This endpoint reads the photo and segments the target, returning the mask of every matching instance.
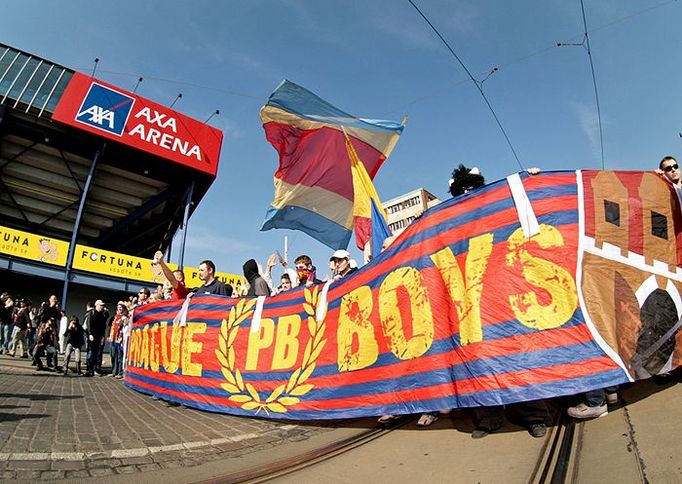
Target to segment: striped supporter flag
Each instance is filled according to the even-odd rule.
[[[191,299],[185,326],[171,324],[183,301],[160,302],[137,309],[128,346],[125,382],[131,388],[200,409],[231,414],[291,419],[331,419],[393,414],[408,414],[451,408],[498,405],[578,393],[630,381],[624,370],[606,351],[590,324],[579,294],[581,275],[580,255],[581,201],[577,172],[546,172],[533,177],[521,173],[521,181],[540,228],[531,238],[524,234],[508,183],[504,179],[429,209],[369,264],[345,279],[309,288],[297,288],[263,300],[202,296]],[[594,322],[598,313],[613,314],[606,292],[590,310]]]
[[[302,231],[333,249],[347,248],[356,220],[354,216],[354,205],[359,194],[354,190],[355,171],[352,167],[350,156],[355,155],[363,164],[370,183],[396,144],[404,126],[396,122],[357,118],[340,110],[302,87],[285,80],[271,95],[267,103],[261,110],[261,118],[267,139],[279,153],[279,167],[274,176],[275,194],[260,230],[282,228]],[[361,222],[364,231],[358,240],[358,245],[367,241],[369,226],[369,210],[358,209],[366,215],[366,221]],[[367,200],[364,207],[370,207]]]

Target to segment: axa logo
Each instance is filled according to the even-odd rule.
[[[76,116],[76,121],[119,136],[123,134],[128,118],[132,110],[135,100],[134,98],[108,87],[93,82]]]

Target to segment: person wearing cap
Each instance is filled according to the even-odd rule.
[[[98,299],[95,303],[94,310],[89,318],[87,360],[87,369],[86,376],[92,377],[96,372],[99,376],[103,376],[101,365],[101,356],[105,341],[105,335],[108,318],[108,314],[103,301]]]
[[[358,270],[359,269],[351,267],[350,260],[350,255],[348,251],[340,249],[335,251],[330,258],[330,262],[333,262],[336,270],[336,274],[334,278],[337,280],[347,276]]]

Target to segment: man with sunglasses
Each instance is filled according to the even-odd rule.
[[[674,157],[670,156],[666,156],[661,160],[659,164],[659,169],[655,171],[665,177],[675,188],[682,188],[682,184],[680,178],[680,171],[679,166],[677,161]]]

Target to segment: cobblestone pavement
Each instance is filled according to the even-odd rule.
[[[167,404],[125,387],[121,381],[108,377],[80,377],[73,374],[66,376],[50,372],[38,372],[30,365],[29,360],[0,355],[0,479],[41,479],[86,478],[193,466],[219,459],[233,458],[288,442],[304,440],[334,428],[334,423],[304,425],[215,414]]]

